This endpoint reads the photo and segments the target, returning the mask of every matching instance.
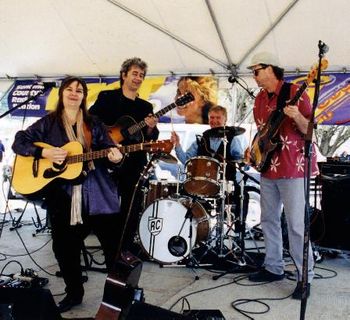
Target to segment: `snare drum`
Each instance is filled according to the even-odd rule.
[[[165,181],[159,180],[161,181],[156,180],[152,180],[150,181],[149,182],[149,186],[146,198],[145,207],[146,208],[153,202],[158,199],[163,198],[167,198],[176,193],[178,184],[177,182],[168,182],[166,179]]]
[[[220,164],[218,160],[211,158],[203,156],[198,156],[200,157],[195,157],[188,160],[185,165],[187,178],[184,183],[184,189],[188,194],[202,196],[207,197],[214,196],[218,194],[220,190],[219,178],[220,168]]]
[[[188,255],[191,247],[202,241],[206,241],[209,235],[209,225],[208,216],[203,206],[197,201],[192,202],[190,198],[181,198],[177,199],[162,199],[154,201],[142,214],[139,225],[139,235],[142,247],[146,251],[150,258],[155,260],[163,264],[169,264],[181,261]],[[190,208],[192,215],[192,227],[188,216],[187,217]],[[191,241],[189,235],[192,234]]]

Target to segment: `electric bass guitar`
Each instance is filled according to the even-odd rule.
[[[106,157],[110,149],[106,149],[84,153],[82,145],[76,141],[71,141],[60,148],[68,151],[68,155],[62,164],[53,163],[49,160],[44,158],[36,159],[31,156],[25,156],[17,155],[14,165],[12,184],[13,188],[20,194],[31,194],[40,190],[53,180],[59,178],[70,180],[77,178],[82,172],[83,168],[83,162]],[[152,153],[160,152],[167,153],[171,152],[173,145],[170,140],[159,140],[161,141],[150,142],[118,147],[122,154],[138,151],[146,151]],[[54,146],[41,142],[36,142],[35,145],[44,148],[54,148]]]
[[[250,162],[257,171],[264,172],[268,169],[274,152],[279,144],[278,133],[283,122],[286,117],[283,111],[283,107],[272,112],[267,122],[256,134],[252,142],[250,153]],[[308,75],[306,80],[298,89],[293,98],[286,103],[286,105],[295,105],[308,86],[316,77],[318,73],[318,65],[314,65]],[[328,62],[324,57],[321,61],[321,70],[328,68]]]
[[[124,116],[119,118],[113,126],[109,126],[108,129],[109,134],[114,142],[117,144],[121,142],[126,139],[129,141],[139,142],[144,141],[144,138],[141,129],[147,125],[144,120],[138,123],[130,116]],[[155,113],[154,117],[158,118],[176,107],[184,107],[188,103],[194,100],[192,93],[187,93],[177,98],[175,102],[169,105]]]

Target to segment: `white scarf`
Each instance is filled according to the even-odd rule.
[[[84,133],[83,126],[83,119],[82,110],[79,110],[77,117],[76,125],[76,129],[77,135],[75,133],[72,126],[69,122],[68,117],[65,111],[63,112],[62,117],[65,130],[68,137],[70,141],[76,141],[80,142],[83,146],[84,150],[89,150],[89,146],[87,144]],[[81,212],[82,214],[82,185],[80,184],[78,185],[73,185],[72,189],[71,210],[71,214],[70,225],[82,224],[83,222]],[[93,165],[92,160],[89,164],[89,168],[94,169]]]

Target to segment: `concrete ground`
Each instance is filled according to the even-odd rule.
[[[181,313],[183,309],[219,309],[227,320],[240,319],[248,319],[248,317],[240,313],[232,307],[232,302],[245,300],[249,302],[239,307],[249,312],[254,312],[249,314],[250,319],[273,319],[280,320],[300,319],[300,301],[293,300],[289,297],[294,289],[295,281],[287,279],[274,283],[254,285],[246,279],[247,272],[240,273],[236,271],[246,271],[245,267],[237,267],[243,261],[232,258],[222,258],[220,262],[226,262],[234,273],[229,273],[213,281],[213,276],[217,275],[219,271],[202,267],[194,270],[179,264],[163,267],[154,262],[144,262],[139,285],[144,290],[145,302],[150,304]],[[32,203],[28,203],[22,218],[22,226],[11,231],[12,219],[18,219],[23,212],[26,202],[22,200],[11,200],[6,204],[6,198],[1,198],[0,215],[2,230],[0,241],[0,267],[3,274],[18,273],[21,265],[24,269],[33,269],[40,277],[47,278],[50,282],[44,287],[49,289],[57,302],[63,298],[64,285],[62,279],[55,276],[58,267],[51,249],[51,237],[47,229],[37,233],[32,218],[38,223],[37,216]],[[311,295],[307,302],[305,319],[327,320],[332,319],[350,319],[350,287],[349,274],[350,260],[349,255],[343,252],[332,251],[332,255],[324,254],[315,269],[317,275],[312,284]],[[106,274],[98,271],[87,271],[88,280],[85,284],[85,296],[82,304],[63,314],[64,318],[73,319],[94,317],[100,305],[102,298]],[[96,262],[103,262],[103,257],[98,249],[87,249]],[[86,242],[87,247],[94,247],[97,243],[95,237],[91,235]],[[45,211],[38,206],[38,216],[45,225]],[[247,247],[254,246],[251,242],[246,240]],[[250,255],[256,250],[245,250]],[[287,269],[293,271],[292,265],[288,265]],[[262,247],[263,243],[259,241],[258,245]],[[92,266],[100,267],[93,262]],[[210,263],[210,255],[206,256]]]

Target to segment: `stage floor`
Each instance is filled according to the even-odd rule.
[[[220,272],[215,268],[208,268],[204,266],[194,269],[180,264],[161,266],[157,263],[148,261],[143,262],[143,268],[139,282],[139,287],[143,288],[146,303],[166,309],[172,307],[172,311],[182,313],[182,309],[213,309],[220,310],[226,319],[248,319],[232,308],[231,303],[238,299],[260,299],[269,306],[270,310],[265,313],[266,309],[264,305],[252,302],[241,307],[245,310],[262,313],[250,315],[255,319],[266,319],[287,320],[300,318],[300,302],[287,297],[294,291],[295,281],[286,278],[282,281],[266,284],[255,285],[246,280],[247,270],[239,259],[235,260],[231,255],[230,259],[224,258],[220,259],[224,266],[232,266],[230,272],[216,280],[212,278]],[[47,278],[50,282],[44,287],[50,290],[56,302],[63,298],[64,285],[62,279],[55,276],[55,272],[59,270],[51,249],[51,237],[47,229],[42,232],[36,233],[36,228],[33,224],[32,217],[36,223],[37,217],[32,203],[28,203],[26,210],[23,215],[21,227],[10,231],[12,225],[9,210],[14,218],[18,219],[21,214],[26,202],[21,200],[11,200],[5,214],[2,197],[1,214],[1,221],[5,221],[0,239],[1,245],[1,257],[0,266],[4,274],[18,273],[20,269],[19,262],[24,269],[32,269],[36,271],[39,277]],[[336,252],[332,255],[324,255],[320,262],[316,264],[315,271],[317,275],[312,284],[311,295],[307,302],[306,319],[326,320],[331,319],[350,319],[350,287],[349,274],[350,260],[349,255],[344,252]],[[69,319],[94,317],[99,307],[102,298],[106,274],[98,271],[87,271],[88,280],[85,284],[85,296],[82,304],[63,314],[64,318]],[[95,261],[102,262],[103,257],[98,249],[88,249]],[[246,251],[249,257],[258,255],[254,254],[255,246],[251,241],[246,241],[247,248],[254,248]],[[96,238],[92,235],[85,241],[88,248],[97,245]],[[45,225],[45,211],[37,206],[38,214]],[[208,256],[200,262],[210,262],[211,257]],[[287,270],[293,271],[292,265],[288,265]],[[263,247],[263,242],[259,241],[258,245]],[[31,252],[31,259],[26,252]],[[95,268],[100,266],[92,264]],[[290,264],[290,259],[285,260]]]

